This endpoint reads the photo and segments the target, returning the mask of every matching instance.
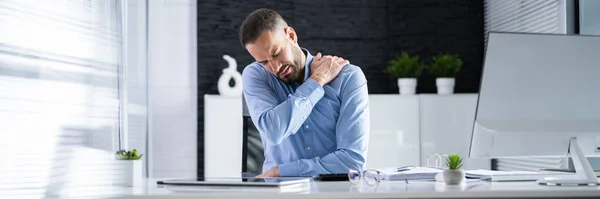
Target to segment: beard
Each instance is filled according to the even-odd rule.
[[[290,85],[294,83],[294,82],[298,82],[302,77],[302,80],[304,76],[302,73],[303,66],[302,62],[303,56],[302,57],[303,52],[302,51],[299,47],[295,46],[292,45],[292,53],[293,59],[292,63],[288,63],[283,66],[279,71],[277,77],[282,81]],[[290,67],[294,70],[286,77],[281,77],[281,73],[282,73]]]

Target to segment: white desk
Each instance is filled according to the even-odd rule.
[[[537,198],[600,198],[600,187],[554,187],[538,185],[533,182],[493,182],[481,181],[468,183],[463,186],[446,186],[441,183],[418,181],[409,181],[409,185],[402,181],[384,181],[377,187],[352,185],[348,182],[312,182],[308,188],[304,191],[292,193],[282,193],[274,189],[262,190],[258,191],[254,188],[245,188],[233,187],[229,188],[201,187],[184,188],[188,191],[176,191],[172,189],[158,186],[155,179],[149,179],[144,186],[136,187],[95,187],[63,188],[46,193],[45,198],[110,198],[133,199],[181,199],[204,198],[235,198],[278,199],[283,198],[288,199],[311,198]],[[11,197],[3,194],[0,188],[0,198],[24,198],[27,194],[27,190],[19,190],[12,194],[22,193]]]
[[[216,189],[204,188],[197,188],[194,192],[192,187],[189,192],[174,191],[167,188],[160,188],[152,182],[149,183],[145,193],[136,194],[129,197],[123,197],[128,199],[139,198],[151,198],[155,199],[170,198],[187,199],[203,197],[201,198],[240,198],[240,193],[245,198],[255,198],[259,199],[276,198],[284,198],[288,199],[303,198],[497,198],[501,197],[520,198],[541,197],[545,198],[556,197],[563,197],[575,198],[579,197],[600,198],[600,187],[553,187],[538,185],[533,182],[518,182],[502,183],[482,181],[476,182],[469,182],[462,186],[447,186],[441,183],[418,181],[410,181],[408,185],[402,181],[383,181],[378,187],[363,185],[362,187],[353,185],[348,182],[313,182],[306,191],[291,193],[281,193],[275,190],[271,191],[257,192],[250,188],[241,189],[237,188]]]
[[[54,186],[52,190],[3,189],[0,186],[0,198],[4,199],[21,198],[75,199],[84,198],[139,199],[168,199],[216,198],[285,199],[316,198],[568,198],[572,199],[581,198],[600,198],[600,187],[555,187],[538,185],[533,182],[494,182],[480,181],[467,183],[463,186],[446,186],[442,183],[418,181],[409,181],[409,185],[402,181],[384,181],[377,187],[365,185],[361,187],[352,185],[348,182],[312,182],[304,191],[291,193],[282,193],[275,189],[259,190],[252,188],[229,187],[225,188],[205,187],[199,187],[179,188],[187,191],[176,191],[170,188],[161,187],[156,184],[157,179],[148,179],[143,187],[124,187],[108,186],[96,187],[92,186],[70,187],[60,187]]]

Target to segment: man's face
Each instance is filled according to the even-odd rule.
[[[292,28],[288,27],[283,30],[277,31],[264,31],[260,37],[253,43],[246,44],[246,48],[254,59],[261,63],[265,69],[281,80],[289,84],[303,79],[303,74],[300,74],[304,67],[304,63],[302,53],[303,53],[297,45],[297,39],[295,33]]]

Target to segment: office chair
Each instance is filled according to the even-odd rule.
[[[252,121],[248,110],[246,105],[244,96],[242,94],[243,120],[243,129],[242,164],[242,176],[249,177],[253,177],[262,173],[262,168],[264,161],[264,148],[261,141],[260,134],[257,129],[254,125]]]

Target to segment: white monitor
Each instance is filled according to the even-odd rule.
[[[537,181],[541,184],[597,184],[598,181],[584,155],[600,155],[600,36],[595,36],[493,32],[488,35],[486,51],[469,156],[473,158],[484,157],[488,158],[533,156],[537,157],[550,156],[566,156],[570,154],[573,159],[577,175],[575,179],[548,179]]]

